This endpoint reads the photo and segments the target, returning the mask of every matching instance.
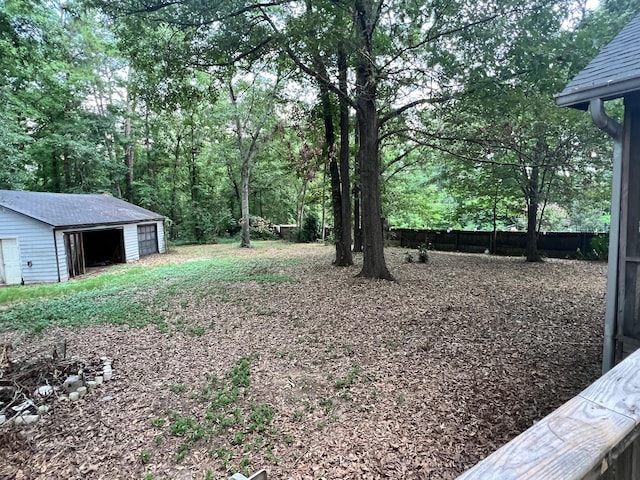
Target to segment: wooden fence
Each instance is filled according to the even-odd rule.
[[[579,394],[510,442],[460,476],[458,480],[640,480],[640,350],[634,353]]]
[[[417,248],[421,245],[425,244],[436,250],[481,253],[488,249],[491,250],[493,232],[481,231],[433,230],[392,229],[385,233],[389,245],[411,248]],[[593,238],[607,235],[594,233],[551,232],[549,233],[541,233],[538,238],[538,248],[542,255],[549,257],[562,258],[575,258],[579,249],[584,256],[592,251],[591,242]],[[494,253],[501,255],[524,255],[526,247],[526,232],[514,232],[500,231],[496,232]]]

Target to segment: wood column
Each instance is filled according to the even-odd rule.
[[[640,94],[635,94],[625,97],[625,116],[623,129],[622,152],[622,178],[620,224],[619,260],[618,267],[618,300],[615,357],[617,363],[640,347],[640,286],[638,275],[640,268]]]

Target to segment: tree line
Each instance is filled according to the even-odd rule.
[[[363,277],[391,278],[384,259],[382,230],[387,225],[417,227],[526,228],[530,235],[528,260],[537,260],[536,233],[546,227],[605,229],[610,189],[610,144],[585,115],[556,108],[552,97],[639,11],[637,4],[623,0],[603,0],[593,12],[580,0],[497,1],[480,3],[452,0],[321,0],[291,1],[103,0],[0,0],[0,188],[86,193],[107,192],[163,214],[170,219],[169,232],[173,241],[202,242],[241,230],[241,245],[250,246],[250,226],[266,222],[302,224],[305,215],[316,214],[333,227],[337,265],[351,265],[353,250],[364,252]]]

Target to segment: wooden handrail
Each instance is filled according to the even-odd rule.
[[[638,350],[575,397],[460,476],[456,480],[575,480],[609,478],[620,480],[640,479],[640,452],[638,435],[640,431],[640,350]],[[618,470],[612,478],[607,471],[614,468]]]

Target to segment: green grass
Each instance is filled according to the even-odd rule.
[[[78,327],[99,324],[124,324],[134,327],[143,327],[149,324],[155,324],[162,329],[167,329],[164,318],[169,301],[185,293],[203,295],[214,294],[220,290],[217,286],[240,282],[281,283],[291,281],[288,277],[271,273],[284,264],[296,263],[294,259],[274,264],[270,259],[220,258],[222,259],[188,261],[178,265],[166,265],[155,267],[125,266],[111,273],[61,284],[13,287],[0,289],[0,331],[15,330],[37,333],[49,326]],[[198,330],[189,333],[198,336],[204,333]]]

